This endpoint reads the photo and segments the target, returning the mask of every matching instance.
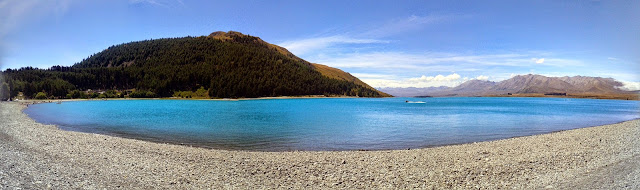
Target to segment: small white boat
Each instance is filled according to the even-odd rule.
[[[425,103],[427,102],[421,101],[404,101],[407,103],[419,103],[420,104]]]

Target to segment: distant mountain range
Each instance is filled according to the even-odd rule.
[[[407,97],[418,96],[486,96],[518,94],[586,94],[597,95],[620,94],[628,94],[633,92],[622,90],[622,83],[611,78],[591,77],[582,76],[566,77],[548,77],[540,75],[528,74],[530,75],[519,75],[503,81],[498,82],[478,80],[473,80],[467,81],[455,87],[440,87],[418,88],[380,88],[379,90],[383,91],[395,96]]]

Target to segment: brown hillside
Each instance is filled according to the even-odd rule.
[[[265,46],[276,50],[280,53],[286,56],[300,61],[310,66],[323,75],[330,78],[342,80],[354,83],[376,91],[383,96],[391,96],[391,95],[381,92],[348,73],[336,68],[334,68],[324,65],[312,63],[306,61],[296,56],[285,48],[272,44],[266,42],[257,37],[252,36],[243,34],[239,32],[233,31],[225,32],[221,31],[217,31],[210,34],[208,37],[224,41],[239,42],[244,42],[248,41]]]
[[[527,75],[519,75],[507,80],[497,83],[493,90],[500,91],[510,91],[514,93],[549,93],[560,92],[573,91],[575,87],[567,82],[560,80],[554,77],[547,77],[539,75],[534,75],[531,74]]]
[[[311,63],[314,68],[323,75],[330,78],[348,81],[356,84],[361,85],[367,88],[372,89],[377,91],[384,96],[391,96],[391,95],[381,92],[365,83],[356,77],[350,74],[339,69],[320,64],[312,63]]]
[[[459,92],[478,91],[485,91],[489,90],[493,87],[494,87],[496,83],[491,81],[475,80],[472,80],[465,82],[452,89],[451,90],[455,92]]]
[[[623,84],[611,78],[592,77],[578,76],[572,77],[561,77],[557,79],[562,80],[576,87],[576,90],[585,93],[608,93],[621,92],[623,91],[615,87],[623,86]]]

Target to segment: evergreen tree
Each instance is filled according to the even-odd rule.
[[[10,97],[10,92],[9,85],[7,83],[3,82],[0,86],[0,101],[5,101],[10,100],[11,96]]]

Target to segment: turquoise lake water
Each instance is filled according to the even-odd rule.
[[[105,134],[130,138],[223,149],[269,151],[304,150],[358,150],[405,149],[474,142],[545,133],[563,130],[614,123],[640,118],[640,101],[577,99],[549,98],[338,98],[316,99],[282,99],[227,101],[193,100],[130,100],[84,101],[30,105],[24,112],[40,123],[54,124],[65,130]],[[425,103],[406,103],[405,101],[420,102]]]

